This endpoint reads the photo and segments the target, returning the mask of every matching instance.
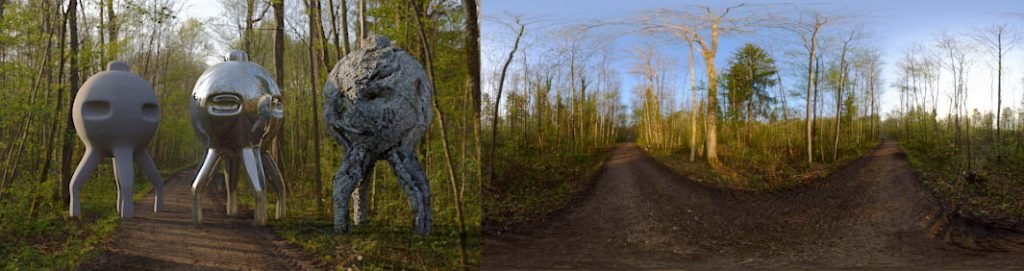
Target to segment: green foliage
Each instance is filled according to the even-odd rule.
[[[320,261],[332,263],[337,263],[337,268],[350,268],[358,270],[457,270],[459,261],[458,228],[454,225],[435,225],[432,234],[427,237],[418,237],[409,233],[409,227],[372,223],[354,228],[350,234],[333,234],[333,226],[329,221],[289,219],[281,222],[273,222],[271,226],[288,241],[296,243],[305,250],[320,255]],[[468,243],[471,259],[479,259],[480,247],[479,233],[469,237]],[[478,265],[475,260],[470,264]]]
[[[721,83],[726,92],[722,94],[727,102],[728,110],[724,116],[736,121],[743,120],[750,121],[750,117],[768,117],[770,107],[776,102],[776,98],[768,93],[768,88],[773,87],[777,84],[775,61],[768,53],[756,45],[749,43],[738,49],[729,62],[728,67],[723,73]]]
[[[0,244],[0,258],[6,259],[0,269],[7,270],[73,270],[83,262],[96,254],[95,249],[101,246],[113,232],[119,220],[115,207],[117,189],[113,180],[111,164],[104,164],[97,168],[97,172],[82,189],[81,199],[83,216],[79,218],[68,217],[67,207],[60,199],[54,200],[54,186],[58,183],[55,177],[40,184],[20,183],[13,185],[0,203]],[[137,179],[135,185],[135,199],[139,200],[151,190],[148,181]]]
[[[606,148],[590,148],[578,151],[554,152],[547,155],[541,155],[536,148],[522,146],[518,147],[504,145],[497,155],[507,162],[498,167],[498,179],[489,183],[484,192],[486,200],[481,203],[486,213],[484,217],[484,227],[486,232],[493,233],[508,231],[518,224],[526,224],[539,222],[553,211],[564,207],[577,197],[581,196],[580,192],[588,186],[600,163],[604,160]]]
[[[962,127],[958,136],[955,118],[945,119],[936,119],[931,115],[927,115],[912,111],[911,113],[888,121],[887,133],[899,139],[914,166],[925,184],[944,199],[954,205],[961,214],[973,218],[1008,225],[1018,225],[1024,222],[1024,201],[1019,200],[1024,193],[1024,183],[1020,177],[1024,174],[1024,139],[1018,135],[1005,136],[999,144],[995,139],[995,131],[991,124],[980,124],[976,122],[970,127]],[[985,119],[978,113],[977,119]]]
[[[808,164],[806,158],[804,135],[805,123],[801,120],[769,123],[755,122],[744,125],[724,125],[719,127],[719,155],[723,168],[717,170],[710,167],[701,159],[689,162],[689,149],[685,147],[673,148],[648,148],[657,159],[684,175],[699,181],[732,188],[765,191],[783,189],[817,180],[859,157],[875,146],[879,141],[869,136],[867,129],[868,119],[856,119],[849,127],[841,132],[850,139],[840,142],[838,159],[831,160],[831,147],[815,148],[815,157],[830,157],[824,162]],[[831,129],[822,129],[816,136],[816,140],[832,138],[834,134]],[[835,119],[818,119],[820,127],[831,127]],[[688,117],[682,119],[689,121]]]

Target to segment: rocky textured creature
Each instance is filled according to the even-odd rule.
[[[270,141],[280,127],[284,115],[280,91],[270,74],[260,66],[249,61],[245,51],[232,51],[225,62],[210,67],[198,79],[193,90],[192,109],[192,123],[197,133],[206,144],[208,149],[206,157],[192,185],[193,206],[192,219],[194,223],[202,223],[202,210],[200,202],[200,191],[209,180],[217,165],[223,162],[226,168],[225,186],[227,190],[227,214],[232,215],[237,213],[237,189],[239,168],[243,166],[253,188],[255,205],[254,212],[254,225],[265,225],[267,221],[264,199],[268,176],[271,188],[278,194],[276,218],[282,218],[285,212],[286,187],[276,164],[262,146]]]
[[[138,163],[145,176],[154,185],[155,195],[154,212],[161,211],[163,204],[163,184],[159,172],[146,148],[156,132],[160,116],[160,110],[154,91],[147,81],[130,72],[128,65],[123,62],[108,62],[107,70],[90,77],[80,88],[73,103],[72,116],[76,131],[86,148],[85,152],[70,182],[70,216],[81,216],[79,197],[80,189],[92,174],[103,158],[113,157],[115,176],[117,183],[117,209],[122,218],[129,218],[133,216],[133,206],[134,163]]]
[[[366,220],[367,200],[367,186],[376,161],[385,159],[389,162],[415,213],[414,232],[421,235],[429,234],[432,221],[429,184],[426,174],[418,161],[414,150],[428,128],[431,120],[432,86],[422,66],[406,52],[394,46],[386,37],[375,36],[362,41],[362,46],[339,61],[329,75],[324,90],[324,116],[329,132],[344,149],[344,158],[333,180],[334,222],[336,232],[346,232],[350,229],[349,200],[355,190],[355,223],[360,224]]]

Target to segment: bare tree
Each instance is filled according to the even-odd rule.
[[[996,58],[997,80],[996,79],[997,87],[996,124],[996,138],[997,142],[1001,142],[1001,129],[1002,125],[1001,118],[1003,63],[1003,58],[1005,54],[1015,49],[1016,44],[1021,40],[1021,37],[1015,29],[1005,24],[998,24],[974,31],[973,39],[982,47],[992,51],[993,57]]]
[[[751,29],[759,18],[755,15],[728,17],[731,12],[746,5],[741,4],[716,11],[706,6],[696,7],[700,12],[659,9],[653,12],[651,16],[647,16],[641,19],[640,24],[646,30],[670,33],[683,40],[692,39],[700,46],[707,73],[707,92],[708,106],[705,120],[707,127],[706,146],[707,150],[706,155],[708,164],[717,169],[720,165],[717,153],[717,106],[718,102],[717,97],[717,73],[714,65],[718,47],[718,39],[720,35],[747,32]]]
[[[694,46],[693,42],[695,38],[694,35],[690,35],[686,39],[688,47],[688,65],[690,77],[691,101],[691,123],[690,154],[689,161],[694,162],[696,158],[697,142],[697,121],[698,111],[696,82],[694,68],[694,57],[693,59]]]
[[[518,28],[515,41],[511,50],[503,66],[496,91],[495,97],[495,101],[492,118],[492,132],[491,157],[489,165],[490,169],[490,179],[495,182],[496,179],[496,173],[494,169],[496,158],[497,138],[500,103],[501,96],[507,71],[519,46],[520,41],[525,29],[525,26],[517,16],[514,20]]]
[[[966,105],[967,99],[967,85],[966,87],[967,74],[974,51],[974,47],[958,39],[954,35],[947,33],[943,33],[937,38],[936,45],[947,59],[945,68],[949,70],[952,75],[953,94],[949,96],[951,106],[953,107],[956,136],[957,146],[961,152],[965,152],[967,157],[965,162],[967,170],[971,170],[971,140],[969,134],[969,110]]]
[[[840,74],[839,83],[836,90],[836,120],[834,126],[835,130],[833,150],[833,161],[838,160],[841,124],[842,120],[843,92],[846,86],[849,69],[847,61],[847,53],[851,46],[854,46],[854,43],[862,37],[861,31],[858,27],[850,30],[846,35],[841,38],[842,47],[841,51],[839,68]]]
[[[808,62],[806,100],[807,107],[806,114],[806,131],[807,163],[813,163],[813,135],[814,129],[812,115],[816,109],[814,96],[816,96],[814,89],[815,73],[815,56],[818,45],[818,36],[823,27],[834,22],[835,20],[817,11],[811,10],[802,13],[795,24],[795,27],[788,28],[795,31],[799,34],[805,48],[809,52]],[[809,21],[804,22],[805,16],[810,17]]]

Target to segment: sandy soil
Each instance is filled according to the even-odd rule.
[[[1020,229],[997,229],[971,222],[953,214],[918,181],[904,154],[895,143],[885,142],[873,151],[823,180],[793,189],[774,193],[764,193],[730,190],[700,184],[678,175],[657,162],[633,144],[622,144],[614,150],[585,198],[543,224],[525,226],[514,233],[486,237],[481,269],[646,269],[771,268],[962,269],[1024,269],[1024,231]]]

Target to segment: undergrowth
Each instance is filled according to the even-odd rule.
[[[16,183],[6,189],[0,204],[0,259],[4,259],[0,265],[1,270],[74,270],[84,262],[99,254],[97,249],[110,237],[120,220],[115,207],[116,191],[112,168],[108,162],[100,165],[94,174],[82,188],[80,201],[82,213],[82,217],[74,218],[68,216],[68,207],[63,199],[56,196],[57,177],[38,184]],[[144,195],[151,190],[151,185],[140,174],[136,174],[134,197],[135,201],[142,200]],[[148,210],[136,210],[142,212]]]
[[[566,206],[585,189],[607,154],[607,148],[586,148],[574,151],[550,151],[542,152],[536,149],[521,146],[519,147],[502,147],[497,156],[502,157],[495,165],[497,179],[488,183],[483,192],[487,200],[481,203],[487,212],[484,218],[484,232],[497,233],[510,230],[514,225],[540,221],[552,212]]]

